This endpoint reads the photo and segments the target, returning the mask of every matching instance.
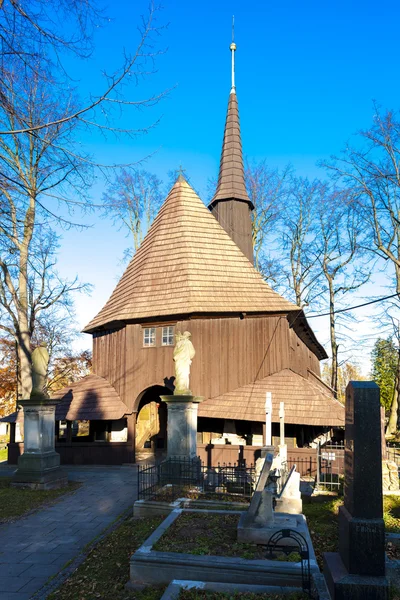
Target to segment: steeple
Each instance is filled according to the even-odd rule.
[[[232,32],[232,41],[230,48],[232,55],[232,84],[229,98],[221,156],[217,188],[214,196],[209,206],[210,210],[248,259],[253,263],[253,254],[252,233],[251,212],[254,207],[247,193],[245,185],[239,115],[235,83],[235,66],[234,61],[236,46]]]

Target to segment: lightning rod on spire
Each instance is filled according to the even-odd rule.
[[[234,54],[236,50],[236,45],[234,41],[234,15],[232,18],[232,42],[230,46],[231,53],[232,57],[232,84],[231,93],[235,93],[235,69]]]

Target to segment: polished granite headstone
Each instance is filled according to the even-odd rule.
[[[375,600],[388,599],[388,584],[385,575],[385,534],[383,518],[381,445],[381,433],[379,387],[373,382],[349,382],[346,392],[345,459],[344,505],[339,509],[339,553],[325,553],[324,558],[324,574],[334,600],[361,599]]]

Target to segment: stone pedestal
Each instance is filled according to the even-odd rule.
[[[345,471],[344,504],[339,511],[339,553],[329,553],[324,556],[324,574],[333,600],[358,599],[383,600],[388,598],[388,584],[385,574],[385,535],[383,517],[382,486],[382,460],[379,389],[374,382],[350,382],[346,391],[345,458]]]
[[[55,451],[55,408],[59,400],[40,399],[22,400],[19,404],[24,408],[24,452],[18,459],[18,468],[13,477],[12,486],[35,489],[52,489],[66,486],[68,482],[66,474],[60,468],[60,456]]]
[[[196,397],[192,395],[168,395],[159,397],[167,404],[168,412],[168,420],[167,429],[168,433],[167,450],[167,458],[187,460],[195,458],[197,454],[197,422],[198,404],[203,401],[203,397]]]

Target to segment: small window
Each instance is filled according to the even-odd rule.
[[[154,328],[144,328],[143,333],[143,346],[146,347],[155,346],[156,344],[156,329]]]
[[[162,328],[162,346],[170,346],[174,345],[174,327],[172,326],[167,326]]]

